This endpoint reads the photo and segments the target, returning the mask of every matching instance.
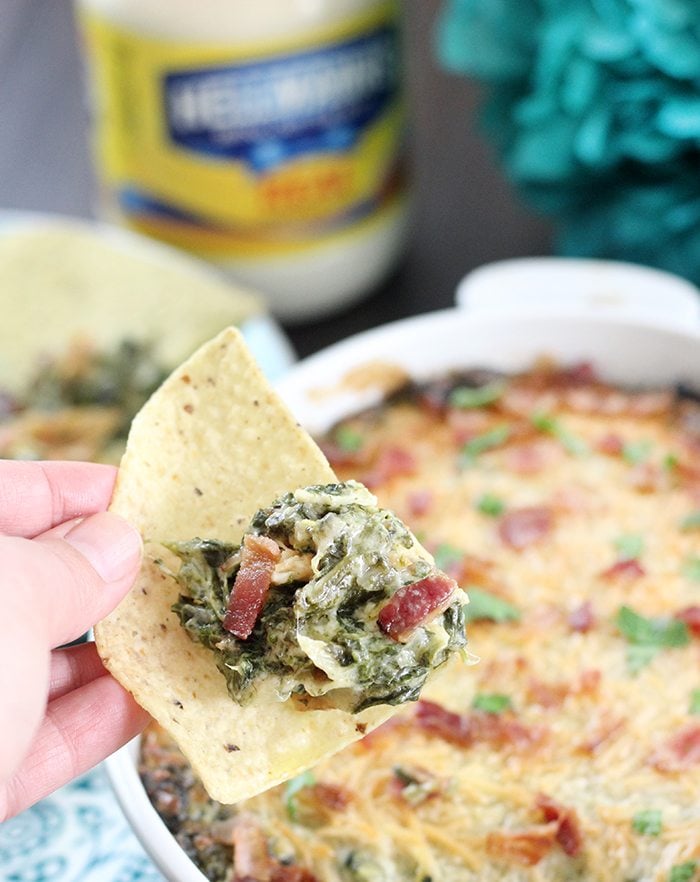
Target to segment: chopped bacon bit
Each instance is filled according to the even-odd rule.
[[[662,488],[664,480],[664,473],[662,469],[658,464],[650,462],[642,462],[635,465],[631,470],[628,477],[629,484],[632,488],[641,493],[651,493],[659,491]]]
[[[578,817],[574,809],[568,808],[563,806],[541,792],[536,799],[536,806],[541,811],[544,822],[556,822],[557,826],[555,839],[565,853],[570,857],[574,857],[581,851],[582,839]]]
[[[397,446],[391,446],[382,449],[370,471],[364,476],[363,483],[370,488],[376,487],[397,476],[414,474],[417,466],[415,458],[409,451]]]
[[[458,586],[454,580],[443,574],[438,572],[424,578],[417,582],[403,586],[397,591],[380,611],[377,618],[379,628],[395,641],[404,642],[418,626],[426,623],[447,609]]]
[[[628,411],[631,416],[638,417],[653,417],[667,414],[673,406],[675,399],[674,393],[669,390],[662,390],[658,391],[640,392],[631,394]]]
[[[602,678],[601,670],[595,669],[585,669],[580,675],[578,684],[575,690],[579,693],[595,693],[599,689]]]
[[[646,575],[646,571],[636,558],[630,558],[617,561],[599,574],[601,578],[608,580],[613,580],[622,579],[631,581]]]
[[[271,882],[318,882],[317,877],[307,869],[296,865],[286,865],[276,862],[272,869]],[[234,882],[240,882],[236,878]]]
[[[421,700],[416,706],[416,721],[421,729],[428,733],[458,746],[469,747],[476,743],[485,742],[496,748],[512,747],[518,749],[525,749],[543,740],[546,731],[542,728],[528,727],[518,721],[510,714],[492,714],[478,711],[466,715],[462,715],[449,711],[437,703]]]
[[[593,384],[599,381],[597,372],[593,364],[588,361],[584,361],[565,368],[559,372],[564,384],[581,385]]]
[[[531,506],[512,510],[501,518],[498,529],[502,541],[513,549],[520,550],[538,542],[545,538],[552,531],[554,524],[554,518],[550,508],[542,506]]]
[[[245,536],[241,552],[241,564],[233,585],[223,623],[223,627],[235,636],[243,640],[250,636],[265,601],[275,566],[282,554],[276,542],[266,537],[249,534]]]
[[[547,855],[554,845],[557,829],[557,824],[551,823],[537,826],[523,832],[503,832],[497,831],[488,834],[486,838],[486,851],[492,857],[503,862],[516,864],[527,867],[534,866],[538,863]]]
[[[579,752],[591,755],[596,754],[601,747],[607,742],[622,732],[626,725],[626,720],[623,718],[613,718],[607,711],[603,711],[598,720],[594,721],[592,725],[588,727],[588,736],[576,747]]]
[[[431,490],[427,489],[422,489],[411,492],[407,498],[408,510],[411,516],[418,517],[426,515],[432,507],[434,502],[434,496]]]
[[[310,788],[313,798],[323,807],[333,812],[341,812],[345,810],[351,801],[351,796],[348,790],[338,785],[330,784],[320,782],[315,784]]]
[[[475,437],[483,433],[493,426],[493,415],[481,410],[450,409],[447,414],[446,421],[448,426],[451,430],[454,442],[460,446]]]
[[[529,681],[527,692],[529,701],[542,707],[547,708],[559,707],[564,701],[571,690],[570,684],[563,682],[547,682],[534,678]]]
[[[658,771],[667,772],[676,772],[685,770],[700,762],[700,724],[685,729],[670,738],[654,752],[650,758],[650,762]]]
[[[608,433],[600,438],[596,444],[596,449],[600,452],[610,456],[621,456],[624,448],[624,441],[622,437],[614,433]]]
[[[692,635],[696,637],[700,637],[700,606],[692,605],[681,610],[675,613],[675,618],[685,623]]]
[[[575,608],[569,613],[568,620],[569,626],[573,632],[586,633],[595,627],[596,620],[591,601],[585,601]]]
[[[268,852],[266,837],[260,827],[251,819],[244,817],[239,817],[233,828],[232,834],[234,853],[234,879],[238,882],[272,882],[272,861]]]
[[[505,453],[504,464],[505,468],[518,474],[526,475],[539,473],[556,463],[564,455],[561,446],[550,440],[538,440],[511,446]]]

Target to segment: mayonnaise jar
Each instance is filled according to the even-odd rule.
[[[140,0],[76,0],[87,58],[94,119],[94,148],[100,183],[100,206],[104,216],[217,263],[233,277],[260,290],[281,319],[305,320],[318,317],[356,300],[379,283],[401,255],[407,227],[407,195],[405,157],[405,112],[401,87],[399,0]]]

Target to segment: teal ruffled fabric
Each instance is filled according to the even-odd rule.
[[[555,218],[559,230],[557,246],[562,253],[626,259],[663,267],[700,281],[700,0],[445,0],[437,28],[439,58],[447,69],[479,79],[484,85],[483,121],[502,158],[506,173],[532,207]]]

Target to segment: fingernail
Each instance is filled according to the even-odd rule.
[[[105,582],[115,582],[134,574],[140,560],[142,552],[141,537],[135,529],[119,516],[110,512],[103,512],[91,516],[83,520],[63,537],[67,542],[84,556]]]

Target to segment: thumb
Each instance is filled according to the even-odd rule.
[[[28,611],[37,629],[43,632],[49,648],[74,640],[111,611],[129,590],[138,573],[142,552],[142,544],[138,532],[119,516],[110,512],[102,512],[79,521],[66,524],[32,540],[5,537],[0,540],[0,558],[4,584],[10,588],[22,607]]]

